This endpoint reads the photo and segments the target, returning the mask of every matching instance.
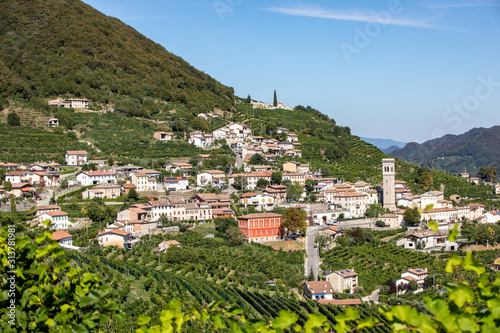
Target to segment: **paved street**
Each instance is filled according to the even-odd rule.
[[[315,278],[316,282],[318,280],[319,270],[319,249],[316,247],[314,247],[315,243],[315,238],[319,231],[320,227],[319,226],[309,227],[308,226],[306,236],[306,250],[307,254],[305,262],[305,275],[308,276],[312,268]]]

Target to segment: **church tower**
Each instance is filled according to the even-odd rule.
[[[388,209],[392,211],[396,210],[395,197],[395,160],[392,158],[386,158],[382,160],[383,176],[383,207]]]

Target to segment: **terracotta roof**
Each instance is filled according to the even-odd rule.
[[[267,218],[274,218],[281,217],[281,215],[280,214],[272,213],[253,213],[255,214],[251,214],[240,216],[239,219],[250,219]]]
[[[326,300],[322,299],[324,300],[318,300],[318,302],[322,304],[341,305],[361,305],[362,303],[363,302],[359,299],[353,299],[335,300]]]
[[[78,151],[67,151],[65,152],[69,155],[88,155],[88,153],[86,151],[82,150]]]
[[[23,174],[27,172],[28,171],[11,171],[6,174],[4,175],[7,176],[18,176]]]
[[[72,238],[73,236],[67,232],[62,230],[58,230],[60,231],[56,231],[52,234],[51,239],[57,241],[66,238]]]
[[[100,236],[109,233],[115,234],[123,236],[127,236],[131,234],[130,233],[126,231],[117,229],[118,230],[103,231],[98,234],[98,236]]]
[[[310,281],[306,282],[305,283],[306,287],[312,294],[329,293],[333,293],[334,291],[329,281]]]
[[[136,188],[136,185],[134,184],[124,184],[120,185],[123,186],[126,190],[127,188],[129,189]]]
[[[247,192],[249,193],[245,193],[240,196],[240,198],[243,198],[252,197],[258,194],[259,193],[251,192]]]
[[[169,241],[165,241],[159,244],[170,245],[181,245],[178,241],[174,240],[167,240]]]
[[[48,214],[48,215],[53,217],[58,216],[65,216],[69,215],[65,212],[61,211],[53,211],[49,212],[42,213],[44,214]]]

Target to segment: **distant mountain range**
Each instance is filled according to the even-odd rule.
[[[371,144],[372,144],[381,150],[385,152],[383,153],[389,154],[393,151],[404,147],[406,144],[406,142],[401,142],[390,139],[386,139],[372,138],[361,137],[361,139]]]
[[[419,165],[427,166],[437,169],[457,173],[466,171],[473,174],[477,174],[479,167],[495,167],[500,170],[500,126],[495,126],[490,128],[475,128],[461,135],[448,135],[419,144],[414,142],[409,143],[401,149],[393,151],[390,155]]]

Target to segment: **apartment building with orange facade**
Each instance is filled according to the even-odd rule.
[[[238,224],[239,228],[249,242],[263,242],[279,240],[280,231],[281,215],[273,213],[256,213],[254,214],[249,214],[238,217]]]

